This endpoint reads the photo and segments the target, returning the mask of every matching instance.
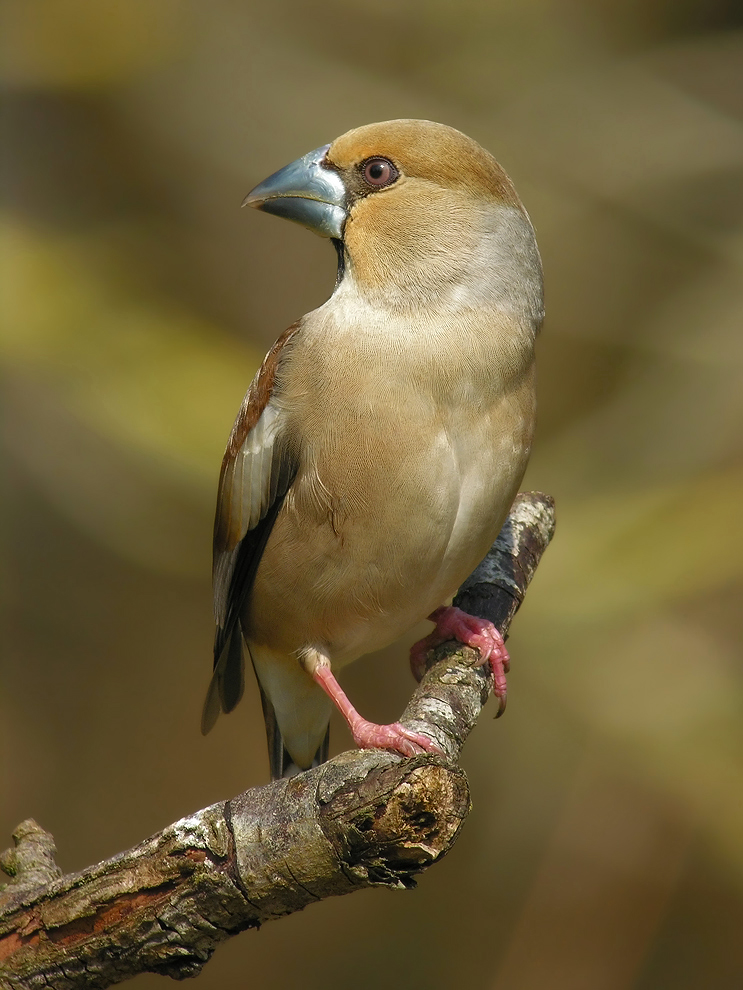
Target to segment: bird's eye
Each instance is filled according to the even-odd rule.
[[[389,185],[397,180],[399,173],[397,169],[389,160],[379,157],[368,159],[362,166],[362,173],[365,180],[369,185],[375,188],[380,188]]]

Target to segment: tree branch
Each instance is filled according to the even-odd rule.
[[[8,990],[105,988],[142,972],[156,972],[180,979],[197,974],[220,942],[239,932],[300,909],[313,901],[371,886],[412,887],[416,874],[443,856],[453,845],[469,810],[468,780],[455,761],[490,692],[493,679],[475,651],[453,642],[434,650],[426,673],[401,718],[405,724],[432,737],[447,758],[422,755],[409,760],[385,751],[350,751],[313,770],[247,792],[182,819],[132,849],[78,873],[62,876],[54,860],[54,839],[30,819],[14,832],[15,848],[0,855],[0,866],[13,879],[0,894],[0,985]],[[554,530],[553,499],[539,493],[519,494],[501,533],[486,559],[460,589],[455,605],[491,621],[505,634]]]

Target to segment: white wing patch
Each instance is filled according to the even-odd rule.
[[[278,443],[282,430],[282,409],[269,400],[255,425],[250,431],[223,476],[220,494],[220,512],[224,514],[226,532],[230,534],[230,546],[215,554],[213,578],[215,593],[215,617],[220,626],[224,624],[228,605],[228,593],[241,541],[264,517],[278,495],[283,494],[288,481],[286,464]]]
[[[234,471],[239,478],[239,483],[232,486],[230,510],[239,521],[240,538],[256,526],[265,515],[270,505],[275,499],[279,472],[274,470],[275,454],[275,442],[280,430],[280,410],[269,400],[256,424],[247,436],[235,459]]]

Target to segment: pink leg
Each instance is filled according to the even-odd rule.
[[[489,663],[494,677],[494,693],[500,702],[497,717],[505,711],[507,695],[506,675],[510,666],[510,659],[500,632],[491,622],[470,615],[457,608],[449,606],[442,606],[434,611],[428,618],[437,625],[434,631],[411,647],[410,656],[411,670],[419,682],[425,671],[426,658],[429,651],[444,642],[454,639],[481,652],[481,663]]]
[[[378,725],[363,719],[355,709],[337,681],[328,664],[317,665],[312,673],[313,677],[335,704],[346,720],[352,732],[354,741],[359,748],[373,748],[390,749],[404,756],[413,756],[424,751],[441,755],[441,751],[425,736],[411,731],[398,722],[387,725]]]

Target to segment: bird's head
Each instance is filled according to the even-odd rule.
[[[477,305],[481,297],[511,296],[516,282],[521,306],[526,285],[531,320],[541,320],[541,267],[533,230],[509,177],[494,158],[474,140],[448,126],[424,120],[404,119],[366,125],[352,130],[273,174],[250,192],[243,203],[299,223],[335,241],[343,263],[362,293],[419,302],[435,297],[454,297],[464,305]]]

